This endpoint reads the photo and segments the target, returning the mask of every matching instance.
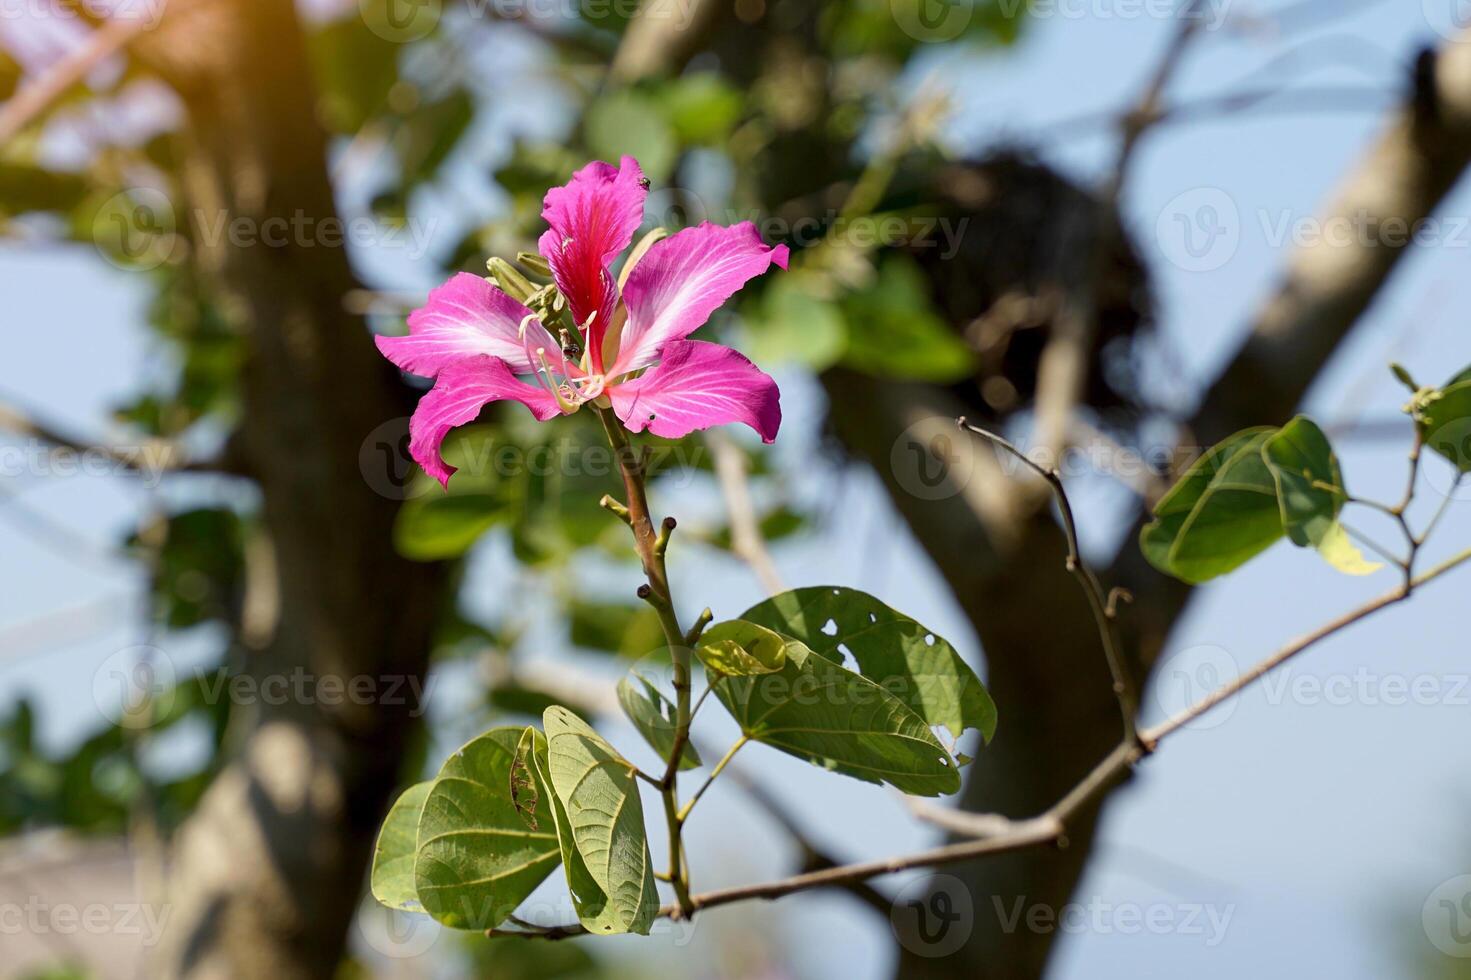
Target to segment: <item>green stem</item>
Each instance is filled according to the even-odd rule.
[[[626,516],[619,514],[630,526],[646,580],[638,593],[655,609],[671,653],[676,707],[675,732],[667,769],[659,783],[664,804],[669,835],[671,881],[682,912],[686,915],[693,913],[680,829],[677,777],[679,762],[688,743],[691,716],[691,675],[690,654],[674,608],[665,563],[665,550],[676,523],[672,517],[665,517],[656,532],[647,500],[646,460],[643,454],[635,451],[621,422],[607,408],[597,408],[598,413],[618,464],[627,497]]]
[[[743,735],[731,746],[712,770],[704,782],[678,813],[678,820],[681,825],[685,822],[694,806],[737,753],[748,742],[748,737]]]

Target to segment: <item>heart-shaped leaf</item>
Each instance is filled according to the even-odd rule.
[[[562,706],[547,709],[542,718],[548,743],[547,774],[571,831],[572,841],[585,866],[588,876],[607,900],[597,914],[599,933],[630,932],[648,934],[659,905],[635,768],[582,720]]]
[[[666,763],[673,746],[675,734],[675,708],[653,683],[636,671],[632,671],[619,682],[617,689],[618,700],[626,715],[650,745]],[[680,770],[695,768],[702,764],[693,746],[687,743],[681,755]]]
[[[389,908],[419,912],[423,911],[415,885],[414,870],[418,825],[423,806],[432,784],[430,780],[411,785],[400,795],[391,808],[379,832],[370,875],[370,891],[378,901]]]
[[[561,856],[554,828],[529,829],[510,798],[511,772],[522,730],[513,726],[492,729],[466,744],[445,762],[426,797],[418,826],[414,885],[425,910],[443,924],[462,929],[489,929],[501,923],[537,886],[556,865]]]
[[[1225,439],[1198,460],[1154,508],[1155,520],[1141,531],[1141,547],[1147,559],[1159,570],[1196,585],[1235,569],[1282,537],[1284,532],[1275,481],[1262,456],[1262,446],[1278,430],[1268,427],[1245,430]]]
[[[957,740],[966,729],[977,728],[987,742],[995,733],[998,711],[984,686],[969,665],[948,642],[914,620],[862,591],[831,586],[798,589],[778,595],[747,610],[740,619],[772,629],[839,663],[850,653],[861,674],[901,700],[931,727],[946,727]]]
[[[788,640],[780,634],[759,624],[743,620],[734,620],[712,625],[702,635],[696,652],[708,670],[715,674],[730,676],[746,676],[771,673],[780,670],[788,656]]]
[[[742,677],[721,676],[712,683],[714,692],[741,727],[747,737],[823,767],[869,782],[886,782],[909,794],[931,796],[954,792],[961,788],[958,767],[922,718],[878,684],[807,649],[801,657],[788,655],[780,672]]]

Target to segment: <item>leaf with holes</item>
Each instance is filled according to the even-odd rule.
[[[597,915],[597,931],[607,934],[625,932],[648,934],[659,905],[635,768],[583,721],[567,709],[559,706],[547,709],[542,717],[548,743],[547,772],[554,792],[568,820],[572,842],[586,869],[588,876],[607,900]]]
[[[743,620],[733,620],[713,625],[702,634],[696,653],[712,674],[730,676],[745,676],[772,673],[781,669],[788,656],[789,642],[787,638],[767,627]],[[807,649],[795,644],[791,649],[798,655],[805,655]]]
[[[1383,566],[1366,560],[1350,540],[1338,517],[1348,495],[1344,486],[1339,462],[1325,434],[1311,419],[1299,415],[1263,443],[1263,459],[1275,481],[1283,528],[1290,539],[1300,547],[1313,547],[1336,568],[1349,574],[1368,574]]]
[[[713,682],[713,691],[748,737],[819,766],[868,782],[885,782],[913,795],[932,796],[955,792],[961,787],[958,767],[924,720],[898,698],[873,681],[805,648],[798,656],[789,655],[778,672],[740,677],[720,677]]]
[[[673,747],[675,731],[674,718],[675,708],[651,681],[635,670],[620,680],[617,689],[618,700],[626,715],[650,745],[666,763]],[[696,768],[703,763],[692,745],[686,744],[681,755],[680,770]]]
[[[747,610],[740,619],[770,628],[839,663],[850,654],[861,674],[896,695],[931,727],[946,727],[957,740],[968,729],[978,729],[987,743],[993,737],[997,722],[997,709],[981,681],[953,646],[921,624],[862,591],[831,586],[798,589],[774,597]]]
[[[501,923],[555,867],[561,855],[553,829],[529,830],[510,798],[511,772],[523,730],[512,726],[492,729],[466,744],[446,761],[428,792],[419,822],[414,873],[416,891],[425,910],[443,924],[462,929],[489,929]]]
[[[1206,453],[1154,507],[1155,520],[1142,529],[1140,543],[1146,558],[1158,569],[1194,585],[1236,569],[1282,537],[1284,532],[1275,481],[1262,456],[1262,447],[1278,430],[1269,426],[1237,432]]]
[[[391,808],[379,832],[370,875],[370,889],[375,898],[386,907],[407,911],[423,911],[415,886],[414,867],[419,818],[433,782],[427,781],[412,785],[400,795]]]

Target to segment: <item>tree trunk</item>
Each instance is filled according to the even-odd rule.
[[[268,615],[257,649],[246,652],[246,671],[259,682],[278,677],[288,682],[286,703],[237,705],[231,760],[177,836],[170,867],[172,919],[156,972],[173,977],[325,977],[335,972],[357,902],[376,829],[397,779],[418,711],[433,621],[444,583],[442,568],[405,561],[391,547],[396,502],[371,487],[359,465],[360,452],[377,426],[407,414],[401,383],[374,351],[364,324],[344,312],[343,298],[354,282],[343,246],[323,244],[337,219],[326,163],[326,136],[315,119],[314,87],[291,0],[218,0],[172,27],[170,63],[190,114],[184,166],[185,194],[198,262],[226,313],[247,339],[240,446],[262,493],[266,559],[260,565]],[[245,234],[220,234],[220,221],[233,221]]]

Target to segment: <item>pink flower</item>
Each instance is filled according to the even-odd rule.
[[[647,182],[633,157],[623,157],[620,168],[596,161],[576,173],[567,185],[547,192],[542,215],[550,226],[538,244],[579,330],[582,350],[566,353],[536,314],[481,277],[461,272],[431,293],[426,305],[409,315],[409,336],[377,338],[380,351],[403,370],[437,379],[434,388],[421,399],[411,421],[410,454],[444,485],[454,471],[439,454],[448,431],[473,421],[487,403],[500,400],[520,401],[540,420],[573,412],[589,401],[611,409],[629,430],[674,438],[719,424],[743,421],[772,443],[782,419],[776,383],[737,351],[716,344],[686,339],[723,303],[772,264],[786,268],[787,246],[766,247],[752,222],[725,227],[702,223],[654,244],[628,276],[622,294],[608,264],[629,246],[642,220]]]

